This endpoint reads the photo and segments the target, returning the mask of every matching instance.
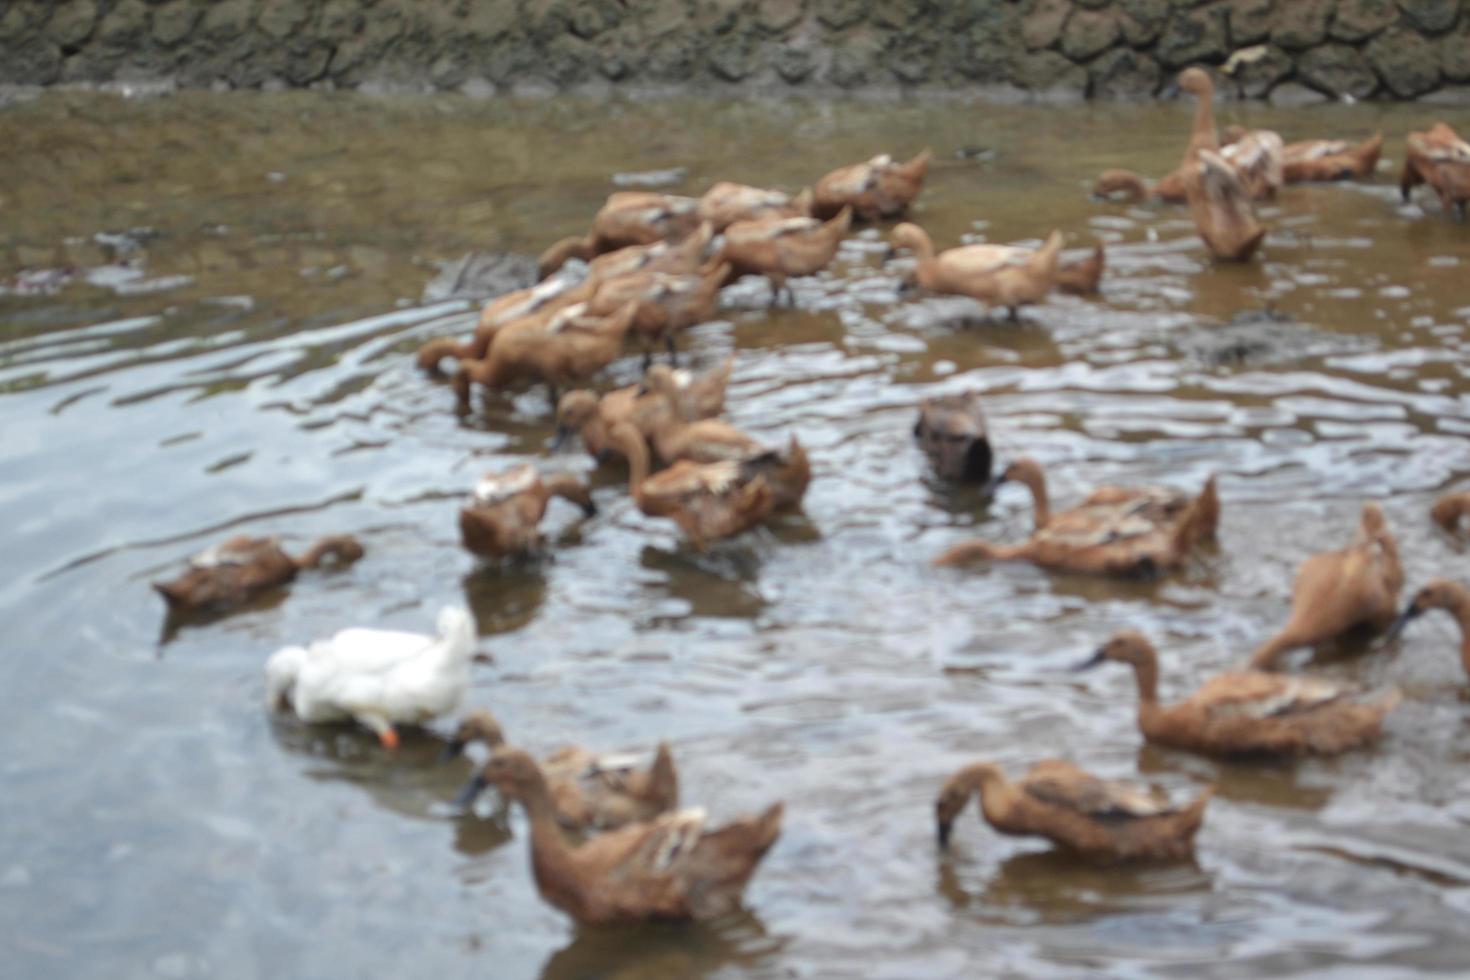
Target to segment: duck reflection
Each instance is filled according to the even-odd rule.
[[[1137,766],[1140,775],[1187,775],[1194,780],[1214,783],[1218,797],[1235,802],[1313,811],[1324,809],[1333,795],[1330,787],[1303,784],[1299,777],[1300,764],[1290,759],[1268,756],[1237,762],[1209,759],[1145,743],[1138,751]]]
[[[754,618],[769,605],[758,588],[763,555],[753,540],[754,531],[739,539],[719,542],[706,552],[695,552],[686,548],[670,551],[651,545],[644,546],[640,554],[640,567],[657,574],[648,577],[650,585],[679,600],[683,610],[678,618],[693,616],[725,618]]]
[[[511,632],[521,628],[533,621],[547,597],[548,586],[545,569],[550,557],[544,556],[479,564],[460,581],[466,604],[475,616],[480,636]],[[554,542],[552,548],[559,547],[560,542]]]
[[[646,925],[613,929],[579,927],[570,943],[552,955],[542,966],[540,980],[590,980],[594,978],[629,976],[683,980],[721,973],[748,974],[783,951],[789,940],[768,933],[763,922],[750,910],[741,909],[714,920],[691,923]]]

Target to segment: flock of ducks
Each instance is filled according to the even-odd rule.
[[[556,242],[540,258],[541,282],[488,303],[470,339],[436,338],[419,350],[419,365],[432,373],[455,361],[451,384],[460,397],[529,380],[549,386],[559,444],[575,436],[599,464],[622,460],[632,501],[646,515],[670,519],[697,549],[800,505],[813,472],[798,438],[768,446],[721,418],[734,358],[699,376],[675,368],[677,334],[711,317],[720,288],[744,274],[768,277],[776,304],[796,277],[813,275],[829,264],[853,222],[898,218],[921,191],[930,160],[927,152],[903,163],[884,156],[834,171],[798,195],[721,182],[697,199],[647,192],[613,193],[586,234]],[[491,785],[527,811],[535,881],[545,899],[583,924],[713,916],[731,907],[780,831],[781,804],[714,829],[702,809],[679,809],[678,777],[667,744],[649,764],[569,746],[539,760],[510,744],[493,715],[477,709],[464,716],[444,753],[450,759],[477,742],[488,754],[456,801],[464,808]],[[1470,675],[1470,589],[1447,579],[1431,580],[1399,611],[1404,575],[1395,539],[1378,506],[1369,502],[1351,545],[1311,557],[1299,568],[1287,623],[1252,654],[1245,669],[1211,677],[1182,702],[1158,702],[1159,654],[1142,633],[1120,631],[1078,669],[1114,662],[1130,666],[1138,683],[1138,727],[1147,741],[1213,756],[1288,756],[1342,753],[1375,741],[1398,693],[1362,691],[1324,679],[1273,672],[1285,653],[1364,627],[1392,636],[1429,609],[1446,609],[1463,628],[1462,662]],[[1220,504],[1213,475],[1196,495],[1164,487],[1099,487],[1071,508],[1053,511],[1042,466],[1030,458],[1015,458],[997,476],[979,395],[926,399],[913,432],[941,478],[988,485],[1021,484],[1033,500],[1035,530],[1020,544],[960,541],[933,560],[942,567],[979,560],[1031,562],[1043,568],[1108,576],[1158,576],[1178,568],[1219,523]],[[468,611],[444,608],[434,636],[359,627],[272,654],[265,667],[269,702],[309,723],[354,720],[395,750],[399,731],[457,711],[469,686],[477,633]],[[948,846],[954,821],[973,795],[985,820],[1003,834],[1039,835],[1095,861],[1178,859],[1191,853],[1212,789],[1181,806],[1130,783],[1099,779],[1065,760],[1044,760],[1015,781],[986,761],[967,765],[945,783],[934,806],[939,844]],[[1217,137],[1210,75],[1191,67],[1178,81],[1199,103],[1181,167],[1153,185],[1131,173],[1110,170],[1097,181],[1097,194],[1187,202],[1206,247],[1219,259],[1248,260],[1265,236],[1251,205],[1291,181],[1366,177],[1375,169],[1382,141],[1284,143],[1274,132],[1233,130]],[[1062,263],[1060,231],[1038,248],[980,243],[937,252],[925,230],[907,221],[892,228],[889,251],[914,253],[908,287],[972,297],[1014,313],[1055,290],[1095,292],[1106,262],[1102,246],[1073,264]],[[488,560],[513,560],[545,548],[538,527],[552,499],[563,498],[591,518],[599,512],[585,482],[526,463],[482,478],[458,513],[463,546]],[[326,561],[352,562],[364,553],[357,540],[335,535],[292,558],[271,539],[233,537],[194,558],[182,576],[155,586],[175,611],[233,606]],[[1470,146],[1440,124],[1409,137],[1401,185],[1405,196],[1422,182],[1463,215],[1470,192]],[[643,382],[602,394],[581,386],[622,353],[630,336],[644,352]],[[1470,515],[1470,491],[1441,498],[1431,516],[1452,532]],[[580,278],[567,272],[573,259],[587,263]],[[660,344],[672,364],[651,363]]]

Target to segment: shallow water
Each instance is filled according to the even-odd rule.
[[[1382,499],[1404,553],[1411,588],[1431,573],[1467,577],[1466,547],[1432,528],[1426,510],[1436,492],[1470,480],[1470,227],[1398,199],[1393,170],[1404,133],[1437,117],[1427,106],[1222,107],[1222,115],[1298,137],[1385,132],[1388,161],[1373,185],[1293,187],[1264,212],[1272,230],[1260,262],[1237,268],[1209,264],[1182,210],[1092,203],[1085,187],[1109,165],[1160,175],[1176,161],[1185,106],[1003,107],[974,104],[523,103],[314,95],[183,95],[152,101],[59,93],[0,111],[0,499],[6,518],[3,789],[10,804],[0,845],[0,959],[10,976],[478,975],[563,977],[1112,975],[1127,976],[1463,973],[1470,894],[1470,734],[1451,621],[1427,616],[1392,652],[1353,657],[1362,643],[1314,657],[1321,674],[1403,686],[1406,698],[1377,750],[1298,765],[1225,765],[1140,745],[1126,673],[1066,671],[1115,628],[1144,628],[1163,648],[1166,697],[1239,660],[1284,617],[1294,567],[1306,554],[1347,543],[1364,498]],[[613,469],[597,474],[598,518],[552,506],[553,557],[531,568],[482,568],[457,546],[455,503],[481,471],[542,454],[551,429],[543,393],[528,389],[460,419],[448,388],[415,372],[411,354],[425,337],[470,329],[472,303],[420,301],[439,264],[473,250],[531,251],[583,227],[619,171],[686,166],[689,194],[722,177],[792,189],[840,163],[927,145],[938,157],[915,215],[940,241],[1037,239],[1060,227],[1076,248],[1105,240],[1111,265],[1101,299],[1056,298],[1011,326],[962,301],[898,297],[876,232],[854,235],[829,274],[797,284],[798,309],[765,312],[766,286],[752,279],[725,291],[720,317],[684,340],[696,366],[737,353],[729,416],[762,437],[799,433],[817,468],[804,513],[697,556],[631,506]],[[786,800],[785,831],[747,893],[747,913],[698,927],[580,932],[535,896],[520,815],[456,818],[447,807],[468,765],[433,766],[438,743],[420,735],[392,759],[356,729],[309,730],[263,710],[260,665],[275,647],[358,623],[428,630],[439,605],[470,602],[488,655],[472,693],[523,746],[674,747],[687,797],[720,817]],[[926,560],[969,532],[1009,541],[1025,532],[1030,505],[1014,487],[989,504],[931,481],[909,431],[922,395],[983,389],[999,452],[1040,457],[1062,503],[1100,482],[1221,483],[1220,546],[1159,584],[1101,582],[1006,565],[937,573]],[[931,801],[945,774],[984,756],[1016,769],[1051,754],[1111,776],[1141,773],[1180,794],[1219,783],[1193,865],[1089,871],[963,816],[950,857],[934,850]],[[320,532],[356,532],[369,554],[349,570],[311,574],[242,612],[169,629],[148,583],[200,548],[235,531],[281,534],[296,547]],[[633,353],[606,372],[607,387],[638,375]],[[576,451],[545,465],[590,469]]]

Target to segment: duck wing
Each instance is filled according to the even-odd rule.
[[[1023,789],[1037,800],[1100,819],[1136,819],[1155,816],[1172,812],[1172,808],[1142,787],[1127,782],[1100,779],[1072,764],[1061,760],[1047,760],[1033,766],[1023,781]]]
[[[1249,671],[1218,675],[1204,683],[1190,700],[1203,702],[1212,717],[1243,715],[1260,719],[1306,713],[1342,699],[1352,693],[1352,689],[1318,678]]]
[[[632,879],[670,875],[692,854],[704,832],[708,814],[704,808],[696,807],[665,814],[648,823],[644,832],[611,870],[610,877],[617,879]]]
[[[996,272],[1007,267],[1024,266],[1034,253],[1032,249],[1016,246],[993,244],[972,244],[945,250],[937,258],[942,264],[958,272],[971,275],[980,275]]]

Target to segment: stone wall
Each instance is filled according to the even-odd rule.
[[[765,0],[60,0],[0,0],[0,83],[40,84],[167,80],[189,87],[410,87],[489,92],[599,88],[613,85],[776,88],[999,88],[1004,91],[1059,91],[1101,97],[1149,95],[1180,67],[1195,63],[1221,64],[1239,51],[1236,92],[1257,97],[1308,89],[1334,96],[1410,98],[1470,80],[1470,0]]]

